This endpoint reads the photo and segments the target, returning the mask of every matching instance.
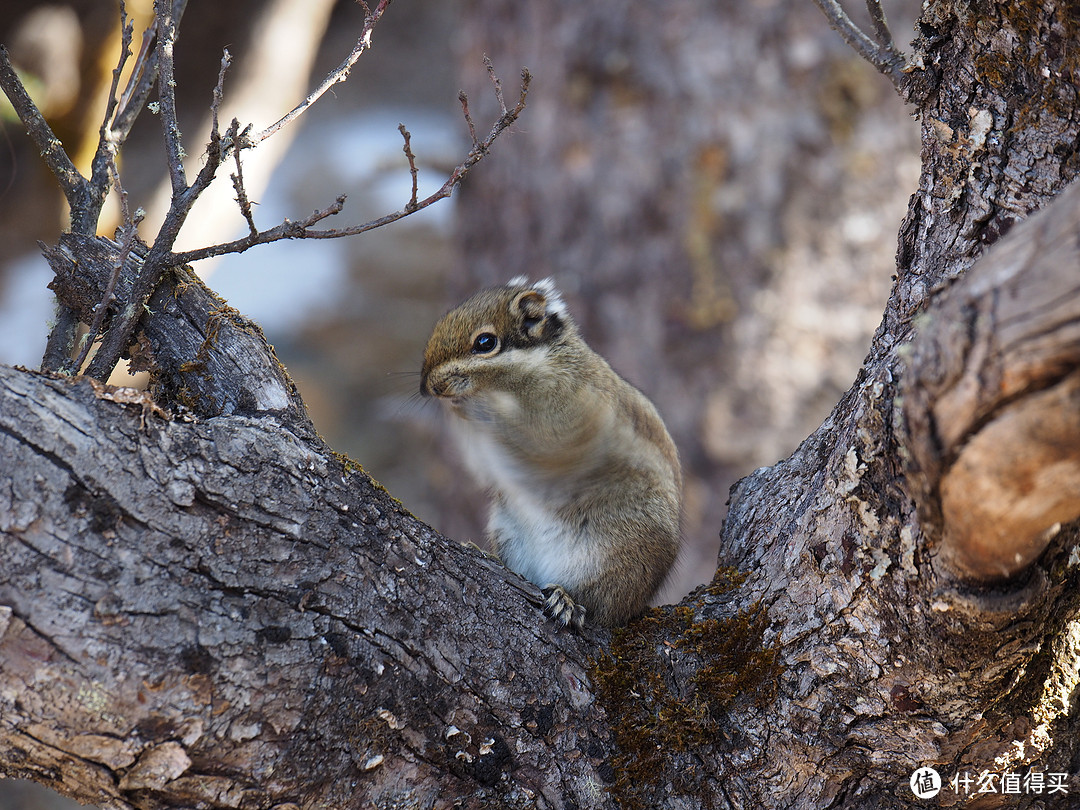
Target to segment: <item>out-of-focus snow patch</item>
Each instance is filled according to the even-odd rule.
[[[223,261],[208,281],[211,287],[234,307],[269,331],[279,334],[299,328],[312,312],[332,307],[344,289],[344,250],[332,242],[320,240],[316,242],[292,241],[257,247]]]
[[[464,158],[467,147],[453,128],[454,119],[422,109],[390,109],[364,112],[304,128],[263,196],[253,210],[259,228],[271,227],[287,218],[295,220],[332,203],[340,193],[349,195],[343,213],[319,222],[318,228],[332,229],[358,224],[404,208],[411,194],[411,179],[398,126],[402,122],[410,132],[419,170],[419,200],[435,192],[446,180],[447,172]],[[370,234],[355,237],[283,241],[222,258],[207,282],[232,305],[277,336],[299,328],[316,313],[331,310],[345,293],[345,274],[350,258]],[[445,200],[387,227],[401,234],[418,226],[447,230],[451,223],[451,200]],[[348,294],[358,294],[354,284]]]
[[[43,256],[34,252],[15,260],[9,265],[0,289],[0,363],[37,368],[40,364],[55,313],[54,298],[47,286],[54,274]]]
[[[448,172],[468,154],[461,121],[423,108],[385,108],[317,121],[303,129],[254,210],[256,222],[262,230],[330,205],[340,193],[349,195],[344,212],[321,222],[319,228],[338,228],[361,223],[404,208],[410,197],[411,179],[398,126],[402,122],[410,132],[419,173],[419,199],[423,199],[444,184]],[[279,337],[301,327],[307,319],[334,308],[346,292],[345,270],[373,233],[342,239],[294,240],[259,246],[221,259],[208,280],[210,286],[243,313]],[[0,287],[0,363],[37,367],[43,354],[54,311],[53,294],[46,287],[53,274],[43,257],[35,253],[16,260],[8,267]],[[451,226],[452,200],[443,200],[378,232],[380,236],[395,233],[407,240],[409,231],[419,226],[446,231]],[[247,231],[235,207],[222,215],[236,218],[237,228],[232,238],[239,238]],[[355,283],[347,294],[358,295]]]

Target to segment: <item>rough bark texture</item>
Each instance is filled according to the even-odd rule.
[[[276,358],[259,327],[215,296],[188,267],[171,269],[171,278],[151,295],[140,333],[132,350],[132,371],[151,371],[153,393],[162,402],[174,403],[203,415],[272,414],[303,436],[315,434],[297,390]],[[119,300],[129,300],[132,279],[145,257],[145,248],[137,244],[124,260],[121,246],[109,240],[65,234],[57,247],[44,249],[55,276],[50,286],[85,322],[91,320],[109,276],[121,262],[126,262],[115,289]]]
[[[901,233],[897,283],[860,377],[826,422],[785,462],[753,474],[733,489],[719,560],[750,573],[743,599],[761,598],[773,618],[786,669],[777,710],[757,726],[741,717],[737,726],[770,753],[772,788],[761,787],[762,771],[744,774],[742,800],[767,806],[903,805],[900,789],[917,762],[936,763],[945,774],[1039,763],[1073,773],[1071,717],[1076,701],[1075,557],[1063,553],[1076,537],[1068,528],[1039,564],[995,591],[956,582],[953,568],[938,564],[940,534],[932,522],[923,529],[912,495],[926,516],[941,505],[916,472],[908,489],[903,484],[907,437],[896,397],[918,312],[1020,218],[1049,201],[1076,173],[1075,59],[1068,49],[1076,14],[1064,5],[934,4],[925,7],[913,66],[901,88],[923,116],[923,173]],[[738,320],[755,288],[736,279],[765,260],[745,235],[709,252],[736,295],[735,328],[718,327],[741,360],[726,360],[697,346],[686,323],[655,303],[685,295],[700,306],[713,300],[693,283],[691,251],[670,236],[697,221],[678,205],[693,198],[678,169],[703,141],[731,158],[705,198],[719,223],[738,223],[742,235],[783,228],[784,217],[770,206],[768,173],[741,194],[738,154],[738,123],[753,132],[751,155],[774,161],[792,128],[768,127],[775,119],[741,115],[755,101],[767,110],[800,106],[798,74],[784,74],[790,96],[769,92],[768,68],[790,64],[800,47],[798,10],[778,3],[754,23],[741,25],[737,10],[687,4],[651,10],[622,4],[547,4],[544,12],[489,0],[472,43],[495,40],[534,67],[537,111],[517,164],[492,166],[464,202],[485,215],[467,217],[466,265],[488,282],[507,268],[541,274],[567,267],[582,277],[580,293],[599,345],[610,339],[609,323],[631,323],[626,347],[651,346],[647,358],[606,350],[661,403],[695,476],[723,476],[702,457],[717,446],[758,440],[752,422],[729,417],[730,430],[709,435],[709,402],[738,400],[738,370],[762,390],[774,391],[759,348],[743,353]],[[1043,469],[1033,496],[1076,503],[1070,479]],[[1075,260],[1064,266],[1041,265],[1064,300],[1075,295]],[[1058,346],[1072,352],[1069,323],[1050,311],[1021,327],[1056,329]],[[1049,441],[1067,464],[1075,463],[1074,427],[1067,424]],[[1031,405],[1068,423],[1073,410],[1063,386],[1058,402]],[[798,336],[799,298],[779,310],[780,329]],[[1042,312],[1039,294],[1026,288],[1012,306]],[[1070,511],[1056,509],[1022,519],[1046,528]],[[844,226],[829,205],[821,205],[826,233]],[[696,182],[709,183],[706,163],[687,172]],[[977,378],[990,400],[1002,402],[990,379]],[[704,88],[693,79],[718,66],[714,83]],[[752,246],[742,257],[724,253],[733,241]],[[558,86],[543,116],[545,78]],[[744,204],[734,212],[723,205],[725,191]],[[513,205],[492,203],[524,185]],[[819,294],[828,307],[836,290],[825,285]],[[566,69],[542,70],[546,54]],[[800,167],[785,166],[784,179],[800,177]],[[700,36],[725,46],[694,47]],[[759,413],[768,422],[776,406],[764,404]],[[642,800],[661,806],[662,789]],[[984,425],[962,427],[968,438]],[[886,183],[868,183],[879,197]]]
[[[950,476],[973,471],[963,458],[1018,408],[1056,417],[1074,396],[1073,306],[1048,292],[1064,277],[1063,299],[1075,297],[1075,248],[1045,235],[1076,220],[1073,194],[1009,235],[978,265],[976,259],[1015,219],[1049,202],[1074,174],[1080,108],[1056,101],[1074,81],[1069,10],[1052,5],[967,7],[941,2],[924,10],[916,67],[905,88],[924,114],[924,171],[905,223],[893,296],[860,375],[826,421],[786,460],[745,477],[732,491],[716,576],[709,586],[612,634],[555,634],[539,615],[539,592],[474,549],[458,547],[415,520],[353,464],[332,454],[288,409],[265,408],[232,372],[209,362],[243,331],[208,328],[216,302],[208,295],[170,311],[164,302],[187,294],[183,277],[169,274],[141,325],[171,419],[136,394],[0,368],[0,769],[109,807],[272,807],[867,808],[921,806],[905,788],[915,767],[932,764],[944,774],[1037,770],[1064,774],[1068,795],[1028,794],[1028,806],[1057,807],[1079,795],[1080,569],[1076,523],[1051,533],[1034,563],[989,586],[942,549],[971,546],[955,539]],[[998,313],[997,345],[1060,345],[1034,383],[1003,389],[985,376],[981,312]],[[939,420],[940,407],[965,379],[977,379],[974,410]],[[996,380],[1031,379],[1031,352],[1003,350]],[[194,362],[223,371],[205,376],[205,396],[177,396]],[[1075,464],[1076,418],[1057,420],[1069,464]],[[587,32],[601,42],[608,26],[641,23],[612,13]],[[1035,475],[1030,491],[1061,495],[1061,478]],[[190,335],[185,350],[158,350],[174,329]],[[974,329],[942,329],[959,305]],[[274,369],[269,348],[255,340],[244,349]],[[935,303],[939,291],[974,264],[970,278]],[[981,796],[978,807],[1009,806],[1011,796]],[[939,804],[962,804],[965,796],[945,792]],[[1044,508],[1039,522],[1071,515]]]
[[[0,456],[8,473],[1,502],[4,559],[0,760],[6,775],[36,779],[76,798],[108,807],[319,805],[376,806],[427,806],[438,794],[472,797],[464,806],[485,807],[498,796],[545,796],[554,807],[584,789],[606,756],[597,707],[588,694],[587,655],[597,640],[560,634],[538,619],[539,592],[475,551],[446,542],[413,519],[357,467],[284,429],[273,416],[172,420],[102,397],[94,386],[1,368]]]

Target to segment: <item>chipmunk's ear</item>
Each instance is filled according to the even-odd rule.
[[[511,311],[521,319],[523,334],[534,339],[553,336],[560,328],[566,316],[565,304],[551,279],[546,279],[515,295],[511,305]]]

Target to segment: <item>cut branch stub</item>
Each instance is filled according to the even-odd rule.
[[[1080,518],[1080,187],[1074,185],[1045,210],[1017,228],[938,301],[921,320],[902,385],[902,410],[909,437],[908,481],[926,527],[941,540],[940,557],[961,579],[996,580],[1017,574],[1040,555],[1060,524]]]
[[[200,416],[273,413],[298,432],[307,436],[314,433],[298,392],[257,325],[241,315],[213,294],[186,266],[169,270],[141,313],[132,369],[150,371],[157,391],[166,404],[182,404]],[[86,322],[90,321],[122,253],[122,246],[111,240],[65,234],[57,247],[44,249],[56,277],[49,287]],[[132,283],[146,248],[130,251],[117,281],[116,302],[130,301]]]

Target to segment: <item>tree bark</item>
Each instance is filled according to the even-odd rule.
[[[1024,225],[1023,236],[1003,244],[938,300],[924,318],[909,361],[902,386],[911,460],[909,480],[919,493],[924,527],[941,534],[941,560],[963,578],[994,580],[1016,575],[1038,557],[1060,525],[1080,518],[1078,370],[1080,366],[1080,300],[1077,273],[1080,268],[1080,187],[1071,187],[1049,211]]]
[[[197,807],[348,806],[431,806],[437,797],[454,796],[479,809],[499,794],[589,806],[585,791],[607,756],[600,712],[588,689],[588,655],[600,639],[559,634],[539,619],[540,592],[474,550],[446,542],[411,516],[357,466],[310,439],[301,439],[272,416],[169,419],[87,381],[70,381],[2,367],[0,452],[7,474],[0,507],[4,573],[0,585],[0,658],[2,665],[0,757],[5,775],[34,779],[79,800],[107,807]]]
[[[685,599],[614,632],[556,633],[539,612],[540,592],[474,548],[458,546],[417,521],[355,465],[319,441],[268,345],[181,273],[168,273],[140,322],[139,356],[153,366],[160,398],[14,369],[0,373],[0,769],[107,807],[204,807],[879,808],[922,806],[905,787],[914,768],[931,764],[944,774],[1060,773],[1061,790],[1023,796],[1028,807],[1054,807],[1079,793],[1080,567],[1077,523],[1047,530],[1076,516],[1075,324],[1077,195],[1071,191],[1022,226],[1011,223],[1053,199],[1075,172],[1080,112],[1063,100],[1073,79],[1070,18],[1053,5],[975,9],[940,2],[926,8],[905,90],[923,114],[924,167],[903,228],[894,292],[861,372],[826,421],[786,460],[745,477],[733,488],[715,578]],[[104,240],[66,240],[50,252],[67,307],[98,301],[119,249]],[[987,521],[1010,521],[987,550],[976,545],[980,524],[967,522],[973,486],[991,482],[1024,497]],[[230,350],[242,340],[250,378],[226,364]],[[1016,448],[1023,461],[1001,464],[987,448]],[[974,798],[946,790],[939,800],[944,807]],[[1012,798],[998,792],[976,806],[1007,806]],[[1038,103],[1015,94],[1016,86],[1041,92]]]

